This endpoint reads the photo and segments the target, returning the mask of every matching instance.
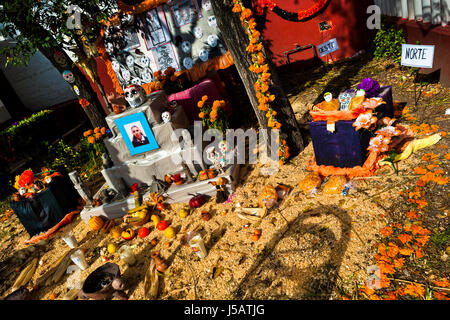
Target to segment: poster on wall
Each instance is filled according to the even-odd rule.
[[[158,70],[161,70],[163,73],[167,68],[172,67],[176,70],[179,70],[179,67],[176,56],[175,57],[175,52],[173,48],[173,44],[170,42],[163,45],[159,46],[154,49],[153,48],[153,53]]]
[[[112,26],[106,29],[104,40],[105,47],[108,54],[113,55],[128,52],[139,47],[140,45],[139,37],[135,28],[131,26],[128,26],[120,28]]]
[[[137,25],[140,31],[146,45],[146,49],[150,50],[157,46],[171,41],[171,38],[163,11],[161,7],[159,7],[137,16]]]
[[[176,27],[179,28],[183,26],[194,22],[202,17],[201,11],[200,11],[196,0],[180,0],[176,1],[171,1],[169,5],[171,14]]]

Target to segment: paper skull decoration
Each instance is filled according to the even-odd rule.
[[[181,45],[181,48],[184,53],[190,53],[191,49],[191,43],[188,41],[183,41]]]
[[[212,47],[216,47],[218,38],[216,35],[209,35],[207,39],[208,44]]]
[[[69,83],[73,84],[75,81],[75,77],[71,71],[69,70],[65,70],[62,75],[63,75],[63,78]]]
[[[144,56],[139,59],[140,63],[143,67],[145,67],[149,66],[150,61],[148,57],[146,56]]]
[[[124,89],[125,98],[130,105],[130,106],[135,108],[138,107],[144,103],[147,99],[145,91],[140,85],[132,84],[131,84]]]
[[[200,60],[204,61],[204,62],[208,60],[209,55],[207,50],[205,49],[201,49],[200,53],[199,51],[199,56]]]
[[[116,60],[112,60],[111,63],[112,67],[115,72],[118,72],[120,69],[120,63]]]
[[[203,0],[202,5],[203,10],[207,11],[211,10],[211,1],[209,0]]]
[[[210,16],[208,18],[208,25],[212,28],[216,28],[217,26],[217,24],[216,19],[214,15]]]
[[[340,110],[348,110],[349,105],[352,99],[352,95],[346,92],[339,94],[338,98],[340,103]]]
[[[135,59],[134,58],[132,55],[128,55],[126,58],[126,63],[129,68],[133,68],[134,66]]]
[[[191,58],[189,57],[187,57],[183,59],[183,66],[187,69],[191,69],[193,65],[193,62]]]
[[[23,187],[22,186],[19,190],[19,194],[22,195],[24,195],[26,193],[26,189]]]
[[[131,80],[131,76],[130,71],[126,69],[122,69],[121,72],[121,74],[123,78],[126,82],[129,82]]]
[[[142,83],[140,78],[133,78],[131,81],[131,83],[137,85],[141,85]]]
[[[152,73],[150,69],[147,68],[143,70],[141,74],[141,78],[144,83],[147,83],[152,82],[153,78],[153,77]]]
[[[193,30],[195,38],[200,39],[201,39],[203,35],[203,31],[201,27],[197,26],[193,29]]]
[[[223,154],[221,155],[225,155],[228,150],[228,145],[226,141],[227,140],[223,140],[219,142],[218,147],[219,151]]]
[[[162,119],[164,123],[167,123],[171,121],[171,116],[170,112],[166,111],[162,113],[161,116]]]
[[[67,60],[64,54],[60,51],[55,51],[54,54],[54,58],[57,63],[62,66],[67,66]]]

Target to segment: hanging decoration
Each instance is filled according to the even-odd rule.
[[[257,74],[258,78],[254,85],[256,92],[256,96],[259,103],[258,109],[265,112],[268,120],[268,127],[278,131],[281,127],[281,123],[277,121],[276,117],[277,113],[271,106],[271,104],[275,99],[275,95],[271,94],[269,90],[269,80],[271,75],[269,72],[269,67],[265,60],[262,50],[262,43],[260,40],[261,36],[260,32],[256,30],[256,24],[252,11],[244,6],[240,0],[233,0],[234,4],[232,11],[236,13],[241,13],[241,22],[247,35],[249,36],[250,43],[245,50],[251,54],[252,64],[249,68],[249,70]],[[280,165],[284,164],[289,157],[289,148],[287,145],[285,140],[278,140],[279,147],[278,154],[280,158],[279,163]]]
[[[257,0],[256,14],[261,15],[264,13],[264,8],[266,7],[278,15],[282,18],[289,21],[295,22],[299,22],[307,19],[318,13],[327,4],[328,0],[319,0],[315,5],[310,8],[305,10],[301,10],[297,12],[292,12],[286,11],[279,7],[274,1],[270,0]]]

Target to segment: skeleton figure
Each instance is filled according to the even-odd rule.
[[[212,162],[212,163],[215,168],[219,173],[219,174],[223,174],[224,172],[223,168],[219,161],[220,156],[216,151],[214,146],[212,146],[206,150],[207,155],[207,159]]]
[[[193,62],[191,58],[189,57],[187,57],[183,59],[183,66],[187,69],[191,69],[193,65]]]
[[[204,62],[208,60],[209,54],[207,50],[203,48],[199,53],[199,56],[200,60],[204,61]]]
[[[210,16],[208,18],[208,25],[212,28],[216,28],[217,26],[217,24],[216,19],[214,15]]]
[[[161,116],[162,119],[164,123],[167,123],[171,121],[171,113],[167,111],[166,111],[162,113]]]
[[[208,44],[212,47],[216,47],[218,38],[216,35],[209,35],[207,39]]]
[[[144,103],[147,99],[147,97],[145,91],[140,85],[132,84],[124,88],[125,98],[130,105],[130,106],[135,108],[138,107]]]
[[[126,69],[122,69],[121,72],[121,74],[125,82],[129,82],[131,80],[131,76],[130,71]]]
[[[131,81],[131,83],[137,85],[141,85],[142,83],[140,78],[133,78]]]
[[[139,59],[139,60],[142,67],[148,67],[150,62],[149,58],[146,56],[144,56]]]
[[[144,83],[147,83],[152,82],[153,78],[153,76],[151,70],[148,68],[147,68],[143,70],[141,74],[141,78]]]
[[[197,26],[193,29],[193,30],[195,38],[197,39],[201,39],[203,35],[203,31],[201,27]]]
[[[340,110],[348,110],[348,107],[352,99],[352,95],[346,92],[339,94],[338,98],[340,103]]]
[[[75,81],[75,77],[71,71],[67,70],[65,70],[62,75],[63,75],[63,77],[68,83],[73,84]]]
[[[181,48],[184,53],[190,53],[191,51],[191,43],[188,41],[183,41],[181,45]]]
[[[55,51],[54,54],[54,58],[57,63],[64,67],[67,66],[67,60],[63,52],[59,51]]]
[[[80,93],[79,88],[75,85],[74,84],[73,89],[76,94],[76,95],[80,95]]]
[[[225,167],[227,163],[227,157],[228,145],[226,141],[227,140],[221,140],[223,141],[219,142],[218,147],[221,154],[221,157],[219,158],[219,162],[222,167]]]

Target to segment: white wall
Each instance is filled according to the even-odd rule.
[[[58,71],[42,53],[37,52],[30,60],[27,66],[9,66],[5,68],[5,57],[0,56],[0,67],[8,80],[27,109],[36,111],[61,103],[77,98],[69,85]],[[6,45],[6,40],[1,45]]]

